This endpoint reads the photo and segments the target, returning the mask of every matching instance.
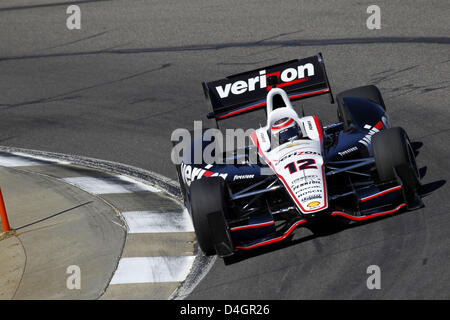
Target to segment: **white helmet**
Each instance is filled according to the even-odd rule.
[[[278,143],[279,146],[285,143],[294,139],[298,139],[302,138],[302,132],[295,120],[292,118],[285,117],[278,120],[273,123],[271,130],[272,142]]]

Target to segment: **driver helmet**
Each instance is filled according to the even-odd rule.
[[[295,120],[292,118],[285,117],[275,121],[271,128],[272,140],[274,142],[278,142],[278,145],[281,145],[292,140],[302,138],[302,132]]]

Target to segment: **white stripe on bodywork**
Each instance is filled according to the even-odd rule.
[[[187,210],[180,212],[166,212],[144,211],[136,211],[122,212],[122,216],[125,218],[128,228],[129,228],[128,233],[153,233],[176,232],[194,232],[194,230],[190,216]]]
[[[176,257],[142,257],[122,258],[119,262],[118,267],[110,283],[111,284],[147,283],[170,282],[180,282],[185,280],[191,268],[195,258],[195,256],[180,256]]]
[[[118,193],[149,192],[159,192],[160,190],[154,187],[135,180],[130,178],[126,176],[118,175],[120,176],[102,177],[75,177],[63,178],[62,180],[73,185],[78,187],[88,192],[95,194],[113,194]]]

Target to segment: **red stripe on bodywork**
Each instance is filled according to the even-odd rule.
[[[231,117],[232,116],[241,113],[246,112],[253,109],[265,106],[266,104],[266,102],[265,102],[258,104],[247,107],[236,111],[219,116],[218,119],[222,119],[227,117]]]
[[[300,79],[299,79],[283,83],[282,83],[278,85],[276,86],[278,87],[283,87],[288,86],[299,83],[304,82],[309,80],[309,78],[302,78]]]
[[[282,83],[275,86],[279,88],[289,86],[295,84],[307,81],[310,79],[308,78],[302,78],[300,79],[299,79],[287,82]],[[273,88],[270,86],[268,86],[267,89],[269,91]]]
[[[356,221],[361,221],[369,219],[374,218],[385,215],[390,214],[397,211],[406,206],[406,204],[401,204],[396,208],[392,210],[378,213],[364,216],[353,216],[349,214],[342,212],[335,212],[331,213],[331,216],[341,216],[348,219]]]
[[[328,92],[331,90],[327,89],[323,89],[325,90],[320,90],[312,92],[301,94],[293,96],[288,97],[291,99],[291,98],[293,99],[303,97],[319,94]]]
[[[319,120],[317,116],[313,116],[313,118],[315,122],[316,127],[318,131],[321,144],[322,147],[323,145],[323,137],[322,128]]]
[[[361,199],[360,201],[363,202],[370,200],[383,195],[387,193],[402,189],[402,186],[397,186],[383,191],[367,197]]]
[[[249,225],[236,227],[229,229],[232,231],[237,231],[247,229],[263,227],[273,225],[276,223],[274,221],[270,221],[270,222]]]
[[[203,175],[205,177],[209,177],[214,173],[210,171],[209,171],[205,171]]]
[[[382,122],[383,121],[380,121],[373,127],[379,130],[383,128],[384,126]]]
[[[286,233],[279,237],[265,241],[249,246],[237,246],[234,248],[238,249],[242,249],[247,250],[251,249],[270,244],[278,242],[283,240],[286,238],[300,225],[307,222],[306,220],[300,220],[291,226]]]
[[[241,109],[228,113],[218,116],[217,119],[221,119],[229,117],[258,108],[266,105],[266,102],[265,102],[254,105],[250,106],[249,106],[245,108]],[[310,96],[325,93],[331,91],[328,89],[323,89],[325,90],[320,90],[306,93],[292,96],[289,96],[289,99],[293,99]]]

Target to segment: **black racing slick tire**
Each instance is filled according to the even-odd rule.
[[[419,183],[419,173],[418,171],[414,152],[406,132],[403,128],[395,127],[377,132],[372,138],[372,143],[374,156],[378,175],[380,181],[385,182],[393,180],[396,178],[396,170],[401,170],[403,176],[407,177],[403,182],[407,184],[410,188],[415,189]]]
[[[377,87],[373,85],[367,85],[347,90],[340,93],[336,96],[337,104],[337,113],[338,121],[344,123],[344,130],[347,131],[351,126],[353,121],[349,111],[348,110],[343,101],[344,98],[349,97],[364,98],[372,101],[379,105],[386,111],[386,107],[383,99],[381,93]]]
[[[231,251],[231,242],[226,217],[227,206],[226,197],[225,183],[223,179],[219,177],[213,177],[209,178],[205,178],[193,181],[190,186],[190,202],[192,219],[198,243],[202,251],[207,255],[220,254],[216,249],[224,245]]]
[[[367,86],[363,86],[347,90],[342,92],[338,94],[337,99],[342,98],[348,97],[365,98],[369,100],[370,100],[383,107],[383,108],[386,112],[386,107],[380,91],[375,85],[365,85]]]

